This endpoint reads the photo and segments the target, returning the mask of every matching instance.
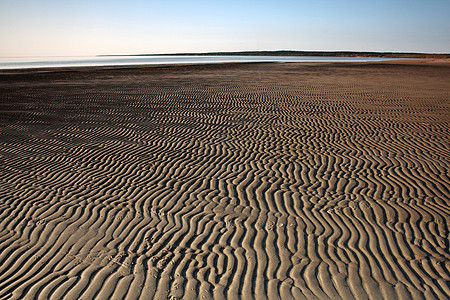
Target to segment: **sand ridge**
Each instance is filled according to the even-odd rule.
[[[450,100],[449,67],[390,63],[339,64],[239,64],[145,68],[79,68],[46,72],[18,71],[0,75],[0,299],[139,299],[280,299],[447,299],[450,295],[449,230]]]

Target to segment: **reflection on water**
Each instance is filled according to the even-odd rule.
[[[72,57],[0,57],[0,69],[11,69],[32,68],[55,67],[88,66],[141,65],[170,64],[215,63],[238,62],[362,62],[390,60],[385,58],[348,57],[323,57],[301,56],[94,56]]]

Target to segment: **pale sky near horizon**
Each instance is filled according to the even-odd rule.
[[[450,0],[436,0],[422,1],[412,0],[346,1],[318,0],[314,1],[276,0],[234,0],[222,1],[208,0],[121,1],[69,0],[65,1],[47,0],[36,1],[16,0],[0,0],[0,56],[56,56],[112,54],[167,53],[253,50],[339,50],[450,53]]]

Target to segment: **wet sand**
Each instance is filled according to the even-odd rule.
[[[1,71],[0,78],[0,299],[267,299],[448,299],[450,295],[449,225],[450,220],[450,64],[390,62],[386,63],[318,64],[286,63],[236,64],[158,67],[115,67]]]

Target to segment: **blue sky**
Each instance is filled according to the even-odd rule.
[[[226,1],[204,0],[121,1],[69,0],[64,1],[46,0],[37,1],[13,0],[0,0],[0,56],[83,55],[110,54],[200,52],[251,50],[335,50],[417,52],[450,52],[450,0],[439,0],[419,1],[414,0],[344,1],[319,0],[313,1],[275,0],[245,1],[230,0]]]

